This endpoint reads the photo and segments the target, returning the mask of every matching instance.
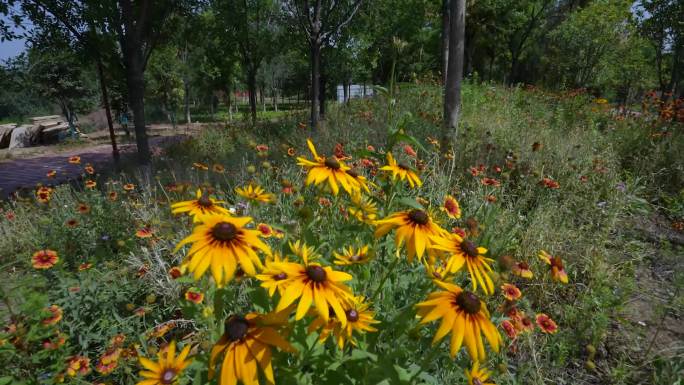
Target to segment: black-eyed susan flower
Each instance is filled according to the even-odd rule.
[[[68,163],[78,165],[76,164],[80,164],[81,160],[80,156],[72,156],[68,158]]]
[[[186,291],[184,295],[185,299],[193,303],[198,304],[202,302],[204,298],[204,294],[201,292],[196,288],[191,288]]]
[[[540,259],[550,266],[550,271],[552,279],[559,282],[566,284],[568,283],[568,277],[563,264],[561,258],[557,256],[553,256],[549,254],[544,250],[540,250],[538,255]]]
[[[231,315],[225,322],[225,330],[223,335],[213,347],[210,354],[209,369],[209,379],[213,378],[217,369],[219,357],[223,354],[218,385],[236,385],[240,380],[243,384],[258,385],[260,370],[269,384],[275,384],[274,375],[271,360],[272,355],[271,348],[275,347],[287,352],[295,352],[294,348],[279,334],[275,327],[283,321],[279,317],[250,313],[244,316],[238,315]]]
[[[395,239],[395,243],[398,255],[405,241],[408,257],[410,263],[416,255],[421,259],[427,250],[429,254],[433,243],[432,239],[436,238],[445,233],[445,230],[437,225],[426,211],[417,209],[411,210],[398,212],[392,214],[388,217],[375,222],[376,229],[375,234],[376,238],[382,237],[393,229],[396,229]]]
[[[370,193],[369,184],[375,185],[368,181],[368,179],[357,171],[353,169],[349,169],[351,170],[347,170],[347,175],[358,184],[360,190],[362,190],[366,192],[366,193]]]
[[[466,266],[470,275],[474,292],[480,286],[484,292],[489,295],[494,292],[494,286],[489,274],[492,270],[489,264],[493,262],[493,260],[484,256],[488,249],[482,247],[478,247],[470,240],[461,238],[459,235],[448,233],[443,234],[445,235],[432,238],[432,248],[438,250],[444,251],[448,253],[448,258],[453,258],[452,271],[455,272]]]
[[[258,203],[271,203],[275,201],[275,196],[271,193],[266,192],[263,188],[259,186],[255,186],[251,184],[243,188],[239,187],[235,188],[235,192],[240,196],[250,201]]]
[[[460,349],[462,344],[466,345],[469,355],[473,361],[480,361],[486,356],[481,333],[485,336],[493,350],[499,352],[501,338],[496,328],[492,323],[485,304],[474,293],[466,291],[454,284],[437,282],[437,284],[445,290],[431,293],[426,300],[416,305],[418,315],[421,319],[420,323],[424,324],[439,319],[443,319],[433,339],[434,345],[451,332],[450,354],[453,358]]]
[[[366,263],[370,260],[372,255],[369,251],[369,246],[365,245],[355,248],[352,246],[347,247],[342,249],[342,253],[333,252],[335,259],[334,263],[337,265],[345,265],[362,264]]]
[[[53,325],[57,323],[62,320],[63,314],[63,310],[57,305],[51,305],[45,309],[47,310],[47,311],[50,315],[42,320],[41,323],[44,325]]]
[[[431,279],[434,282],[440,281],[441,282],[451,282],[454,277],[454,272],[452,266],[455,261],[455,258],[449,258],[445,264],[442,260],[437,260],[432,263],[426,260],[423,261],[425,268],[427,278]]]
[[[201,223],[194,228],[193,233],[181,241],[176,247],[176,251],[186,244],[191,243],[192,245],[183,264],[194,276],[196,281],[211,267],[211,273],[217,285],[221,287],[232,279],[239,264],[249,276],[253,276],[257,273],[255,266],[261,269],[262,264],[255,250],[259,250],[267,254],[271,253],[270,247],[259,239],[260,234],[259,230],[251,230],[244,227],[253,220],[249,217],[233,217],[221,214],[210,214],[200,217]]]
[[[393,180],[408,181],[410,188],[418,187],[422,186],[422,182],[415,171],[410,167],[404,163],[400,163],[396,161],[390,152],[388,152],[387,157],[388,165],[381,167],[380,170],[385,171],[391,172]]]
[[[495,385],[495,383],[487,381],[491,375],[490,371],[485,368],[480,368],[480,364],[479,361],[475,361],[471,369],[469,370],[465,369],[465,374],[468,381],[468,385]]]
[[[461,217],[461,210],[458,202],[452,195],[447,195],[445,198],[440,210],[446,213],[449,218],[453,219],[457,219]]]
[[[345,163],[331,155],[331,157],[319,156],[313,143],[308,138],[307,144],[313,156],[313,161],[303,157],[297,157],[298,162],[297,164],[307,169],[308,173],[306,181],[307,186],[313,184],[317,186],[326,181],[333,194],[337,195],[341,186],[347,193],[351,195],[355,192],[360,191],[361,187],[357,181],[352,176],[347,173],[350,169]]]
[[[139,357],[140,362],[145,370],[140,371],[140,375],[143,379],[136,384],[138,385],[165,385],[177,383],[183,372],[192,361],[192,359],[188,359],[190,348],[189,344],[185,345],[176,358],[176,343],[174,339],[170,344],[166,352],[159,352],[156,362],[144,357]]]
[[[362,195],[361,193],[354,193],[351,198],[351,204],[348,208],[348,213],[359,221],[368,224],[372,224],[376,221],[378,211],[376,203],[370,197]]]
[[[219,205],[225,202],[211,198],[206,192],[204,194],[199,188],[196,192],[196,199],[174,203],[171,206],[173,215],[174,214],[186,213],[192,217],[194,222],[199,221],[199,216],[207,214],[222,214],[229,215],[229,210]]]
[[[285,281],[288,277],[280,264],[283,262],[288,262],[287,258],[283,258],[275,252],[271,258],[267,257],[265,262],[265,266],[261,273],[255,277],[261,281],[260,286],[268,290],[269,296],[273,296],[276,290],[278,291],[281,296],[283,295],[285,286],[289,281]]]
[[[505,283],[505,284],[501,286],[502,293],[507,300],[510,301],[515,301],[521,298],[522,294],[518,287],[514,285],[509,283]]]
[[[329,317],[329,308],[332,308],[338,319],[345,326],[346,320],[343,304],[352,298],[351,289],[343,283],[352,279],[352,275],[342,272],[333,270],[329,267],[314,262],[310,250],[305,244],[301,244],[298,251],[304,263],[286,262],[274,263],[275,267],[285,273],[287,277],[283,283],[285,287],[276,309],[277,313],[287,308],[299,298],[295,319],[300,320],[305,316],[310,307],[315,306],[320,317],[327,321]],[[297,248],[298,244],[290,244],[293,251]]]
[[[522,278],[530,279],[534,276],[529,266],[530,265],[525,262],[515,262],[511,267],[511,271],[513,274]]]
[[[59,260],[57,252],[53,250],[48,249],[44,249],[36,252],[32,255],[32,264],[33,268],[41,270],[49,269],[53,267]]]
[[[550,334],[554,334],[557,332],[558,328],[557,324],[546,314],[541,313],[536,315],[536,323],[542,331],[544,333]]]
[[[328,321],[324,320],[320,316],[311,323],[308,328],[309,333],[320,329],[319,342],[323,343],[328,336],[333,335],[336,343],[340,350],[349,342],[352,346],[358,346],[354,338],[354,334],[362,334],[368,332],[376,332],[377,330],[373,325],[381,322],[374,319],[374,312],[369,309],[369,304],[365,300],[363,296],[358,296],[345,303],[346,324],[344,326],[339,321],[333,311]]]

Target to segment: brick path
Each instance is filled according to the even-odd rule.
[[[76,149],[52,155],[23,159],[0,163],[0,199],[4,199],[18,189],[23,188],[34,188],[37,184],[52,185],[59,185],[79,178],[84,172],[84,167],[88,162],[97,170],[109,168],[113,162],[110,144],[104,144],[85,148]],[[169,144],[174,143],[186,138],[185,134],[173,136],[161,136],[149,138],[150,147],[163,147]],[[126,144],[119,146],[122,161],[134,159],[136,155],[136,144]],[[81,156],[81,165],[68,164],[68,158],[75,155]],[[49,179],[46,174],[51,170],[57,170],[57,176]]]

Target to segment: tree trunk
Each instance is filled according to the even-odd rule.
[[[326,119],[325,118],[325,113],[326,91],[326,79],[325,75],[321,74],[320,75],[320,79],[319,102],[319,118],[322,120]]]
[[[343,102],[346,103],[348,102],[349,98],[349,92],[348,83],[346,82],[342,84],[343,88]]]
[[[447,83],[445,87],[444,118],[444,124],[441,137],[442,149],[448,150],[450,144],[454,144],[457,136],[457,131],[461,105],[461,84],[463,69],[464,43],[465,31],[465,0],[451,0],[450,9],[449,58],[447,74]]]
[[[102,103],[105,110],[109,131],[112,148],[112,154],[115,162],[119,162],[119,152],[117,146],[110,106],[108,98],[108,93],[106,84],[106,80],[104,76],[103,64],[101,59],[98,55],[97,60],[97,67],[99,82],[100,82]]]
[[[449,0],[443,0],[442,7],[442,77],[443,85],[446,85],[448,66],[449,42]]]
[[[256,77],[256,71],[249,69],[248,72],[248,88],[249,100],[251,116],[252,124],[256,124],[257,112]]]
[[[133,118],[136,137],[136,142],[138,153],[138,160],[141,165],[150,165],[150,152],[145,123],[144,92],[145,88],[143,70],[143,61],[144,61],[139,42],[133,41],[133,37],[127,35],[127,42],[125,62],[126,81],[128,90],[129,104],[133,114]]]
[[[184,95],[185,113],[186,123],[188,126],[192,123],[191,119],[190,108],[189,85],[189,82],[184,77],[183,81],[184,85]]]
[[[320,75],[320,43],[314,40],[310,42],[311,77],[311,111],[310,122],[312,130],[316,130],[319,118],[319,97]]]

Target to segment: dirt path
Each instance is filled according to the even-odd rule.
[[[80,178],[84,172],[84,166],[89,163],[97,170],[111,167],[113,161],[110,144],[101,144],[85,147],[75,148],[46,155],[14,160],[0,163],[0,199],[4,199],[17,190],[23,188],[32,188],[39,184],[57,185]],[[151,137],[149,143],[154,154],[154,148],[164,147],[169,144],[177,142],[188,137],[177,133],[176,135]],[[124,144],[119,147],[122,161],[133,159],[136,155],[136,144]],[[76,155],[81,157],[81,165],[68,164],[68,158]],[[55,170],[58,174],[53,178],[48,178],[47,174],[50,170]]]

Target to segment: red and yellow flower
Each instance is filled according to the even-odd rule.
[[[32,255],[32,264],[33,268],[41,270],[48,269],[52,268],[59,260],[57,252],[53,250],[48,249],[44,249],[36,252]]]
[[[558,327],[556,323],[546,314],[541,313],[536,315],[536,323],[542,331],[544,333],[550,334],[554,334],[558,331]]]
[[[549,254],[544,250],[540,250],[538,255],[540,259],[550,266],[550,270],[552,279],[559,282],[566,284],[568,283],[568,277],[563,264],[561,258],[557,256],[553,256]]]
[[[204,294],[197,289],[196,288],[192,288],[188,290],[187,290],[184,295],[186,300],[187,300],[196,304],[198,304],[202,302],[204,298]]]
[[[440,210],[446,213],[449,218],[453,219],[457,219],[461,217],[461,210],[458,202],[452,195],[446,195],[444,202],[440,208]]]
[[[51,305],[45,309],[51,314],[40,322],[44,325],[53,325],[57,323],[62,320],[63,315],[63,311],[60,306],[55,305]]]
[[[522,294],[518,287],[514,285],[509,283],[505,283],[505,284],[501,286],[502,293],[507,300],[510,301],[515,301],[521,298]]]

